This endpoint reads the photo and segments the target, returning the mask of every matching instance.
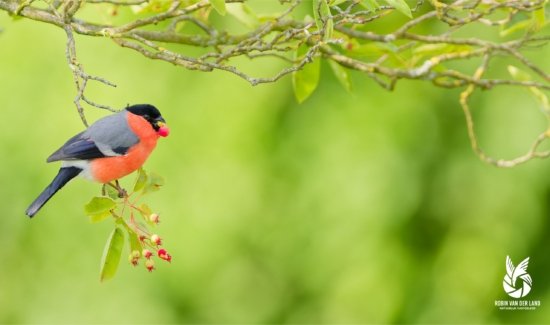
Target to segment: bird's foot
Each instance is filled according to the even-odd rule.
[[[116,180],[115,183],[115,189],[117,189],[119,198],[123,198],[128,197],[127,191],[123,188],[120,185],[118,180]]]
[[[117,179],[114,184],[110,182],[103,185],[102,192],[103,195],[105,195],[105,186],[110,186],[116,190],[119,198],[123,198],[128,197],[127,191],[123,188],[121,186],[118,181]]]

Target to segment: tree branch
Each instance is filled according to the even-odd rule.
[[[375,6],[368,0],[333,1],[338,5],[331,5],[329,0],[304,1],[300,0],[280,0],[280,13],[256,12],[249,7],[246,0],[226,0],[227,14],[221,22],[209,0],[152,2],[145,0],[30,0],[24,1],[0,0],[0,10],[29,19],[54,25],[64,29],[67,36],[67,59],[78,92],[74,101],[82,120],[86,124],[82,102],[95,107],[115,111],[108,106],[96,103],[85,96],[85,89],[90,79],[114,87],[109,81],[86,73],[77,59],[73,33],[110,39],[117,45],[139,53],[148,58],[167,62],[186,69],[207,72],[217,70],[229,72],[253,85],[275,82],[287,75],[296,73],[317,58],[333,61],[346,69],[362,72],[385,89],[393,90],[401,79],[425,80],[441,88],[465,88],[460,98],[466,119],[472,148],[483,160],[500,167],[510,167],[531,159],[550,155],[536,151],[548,132],[541,134],[526,155],[507,161],[490,158],[479,147],[468,102],[471,95],[476,89],[488,90],[501,86],[522,87],[532,92],[539,101],[549,103],[544,92],[550,90],[550,76],[547,69],[531,61],[524,53],[529,48],[546,46],[550,38],[545,27],[546,0],[502,1],[455,0],[448,3],[432,0],[427,4],[419,0],[411,10],[416,15],[391,32],[375,33],[369,24],[386,20],[388,16],[399,15],[398,9],[387,5]],[[99,23],[79,18],[79,13],[83,6],[97,7],[100,12],[125,10],[129,18],[133,12],[136,17],[119,24]],[[488,64],[496,56],[506,58],[527,70],[526,77],[493,78],[487,77]],[[245,71],[236,63],[238,58],[246,58],[258,66],[276,62],[282,67],[271,76],[261,76]],[[464,26],[474,26],[481,30],[479,35],[499,33],[504,36],[485,39],[476,35],[465,37]],[[223,23],[225,19],[237,19],[243,26],[228,31]],[[482,62],[473,74],[457,62]],[[426,26],[435,23],[447,27],[439,33],[426,33]],[[298,48],[306,46],[306,55],[297,56]],[[302,18],[305,7],[312,18]],[[46,10],[37,3],[48,3]]]

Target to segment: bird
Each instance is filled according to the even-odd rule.
[[[47,163],[61,161],[62,163],[58,173],[53,180],[29,206],[25,212],[26,215],[32,218],[43,206],[55,194],[72,179],[78,176],[104,184],[117,180],[141,168],[155,147],[159,138],[168,136],[170,131],[160,112],[155,106],[148,104],[138,104],[129,106],[117,113],[106,116],[96,121],[85,130],[72,137],[62,146],[47,158]]]

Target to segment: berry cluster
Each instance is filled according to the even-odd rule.
[[[128,191],[120,186],[119,182],[104,184],[102,188],[101,196],[95,196],[84,206],[84,210],[92,222],[100,222],[112,216],[115,222],[115,228],[111,233],[106,242],[100,268],[100,281],[109,280],[116,274],[122,254],[126,236],[130,245],[128,260],[133,266],[137,266],[142,258],[146,269],[150,272],[155,269],[154,258],[171,262],[172,257],[162,246],[162,238],[150,229],[159,224],[160,220],[159,214],[154,212],[146,203],[140,202],[144,195],[150,193],[158,191],[164,185],[164,178],[154,173],[146,173],[144,169],[139,169],[132,191]]]
[[[129,256],[129,261],[133,266],[137,266],[139,264],[139,260],[143,257],[145,260],[145,266],[148,271],[151,272],[155,269],[155,264],[153,260],[154,255],[153,251],[156,251],[156,257],[171,263],[172,257],[167,251],[167,250],[161,247],[162,243],[162,240],[160,236],[156,234],[151,234],[153,235],[147,236],[143,235],[139,237],[139,243],[143,249],[141,251],[137,250],[132,251]],[[159,214],[154,213],[149,216],[149,221],[155,224],[159,224]]]

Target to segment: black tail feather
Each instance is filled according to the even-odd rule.
[[[26,215],[32,218],[51,197],[69,181],[80,173],[83,169],[76,167],[62,167],[59,171],[55,178],[33,202],[26,210]]]

